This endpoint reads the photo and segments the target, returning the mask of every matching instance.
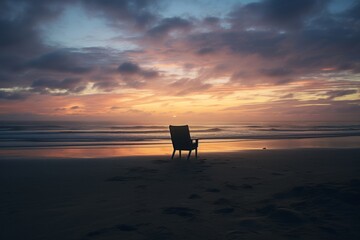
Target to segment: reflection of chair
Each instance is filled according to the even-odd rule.
[[[195,156],[197,159],[197,151],[199,139],[191,139],[188,125],[180,126],[173,126],[171,125],[169,126],[171,138],[173,146],[173,149],[172,160],[177,149],[178,151],[179,149],[179,155],[181,159],[181,150],[188,150],[189,152],[187,158],[188,160],[190,156],[192,151],[193,150],[195,149]]]

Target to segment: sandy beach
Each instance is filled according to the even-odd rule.
[[[0,0],[0,240],[360,240],[360,0],[106,0]]]
[[[0,239],[7,239],[155,239],[333,239],[360,239],[360,149],[295,149],[293,150],[260,150],[219,153],[202,153],[198,159],[193,158],[189,160],[176,158],[170,161],[169,156],[149,156],[79,159],[66,158],[0,159]]]

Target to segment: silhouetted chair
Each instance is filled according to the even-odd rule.
[[[172,160],[174,156],[177,149],[178,151],[179,149],[179,155],[181,159],[181,150],[185,150],[189,151],[189,153],[187,157],[188,160],[190,156],[193,149],[194,150],[195,148],[195,156],[197,159],[197,151],[199,139],[191,139],[188,125],[180,126],[173,126],[171,125],[169,126],[171,138],[173,146],[173,149]]]

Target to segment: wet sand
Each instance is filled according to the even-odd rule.
[[[218,153],[200,153],[199,159],[177,159],[170,160],[168,156],[148,156],[78,159],[66,158],[0,159],[0,239],[189,239],[360,239],[360,149],[295,149],[293,150],[260,150]]]

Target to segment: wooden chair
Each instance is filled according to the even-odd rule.
[[[169,128],[173,147],[172,160],[174,156],[177,149],[178,151],[179,149],[179,155],[181,159],[181,151],[184,150],[190,151],[187,157],[188,160],[190,156],[192,151],[193,150],[195,149],[195,156],[197,159],[197,151],[199,140],[200,139],[191,139],[188,125],[180,126],[174,126],[170,125]]]

